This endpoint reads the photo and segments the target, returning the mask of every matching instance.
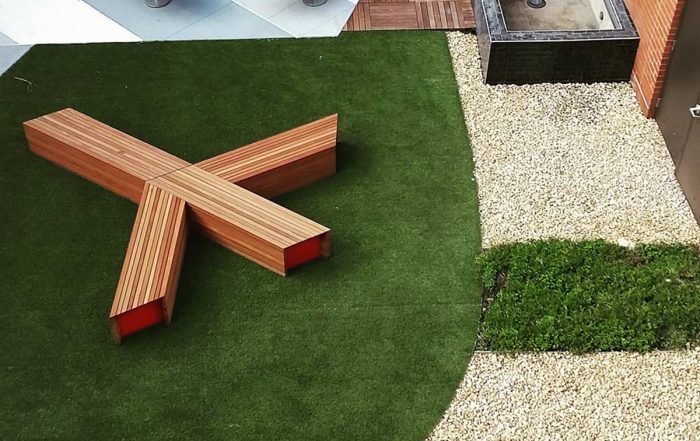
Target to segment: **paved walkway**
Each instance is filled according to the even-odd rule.
[[[154,9],[146,6],[142,0],[0,0],[0,74],[12,65],[34,44],[152,41],[163,40],[189,40],[330,37],[337,36],[352,13],[358,0],[329,0],[324,6],[309,8],[300,0],[174,0],[166,7]]]

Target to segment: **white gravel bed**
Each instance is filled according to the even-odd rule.
[[[656,123],[643,117],[632,89],[628,83],[604,84],[548,84],[521,86],[485,86],[482,82],[475,36],[451,31],[448,39],[474,156],[479,191],[483,245],[487,248],[496,244],[544,238],[557,238],[577,240],[602,239],[610,241],[700,243],[700,231],[674,176],[673,164]]]
[[[578,356],[567,353],[546,353],[511,355],[477,351],[473,356],[464,380],[447,412],[427,441],[466,440],[685,440],[700,439],[700,350],[642,353],[602,353]]]

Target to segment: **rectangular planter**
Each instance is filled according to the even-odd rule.
[[[639,43],[639,37],[626,10],[622,0],[605,0],[602,4],[610,14],[608,18],[610,25],[608,29],[555,29],[513,30],[508,28],[500,0],[473,0],[476,24],[484,81],[488,84],[526,84],[552,82],[600,82],[629,81]]]

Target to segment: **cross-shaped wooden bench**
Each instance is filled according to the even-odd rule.
[[[33,152],[139,204],[138,210],[110,314],[111,328],[117,345],[123,337],[163,321],[169,323],[172,316],[177,285],[188,231],[190,227],[237,253],[281,275],[286,275],[289,269],[318,258],[330,256],[330,229],[265,199],[282,194],[334,174],[337,131],[337,114],[313,122],[198,163],[192,164],[97,121],[73,109],[65,109],[25,122],[24,129],[30,148]]]

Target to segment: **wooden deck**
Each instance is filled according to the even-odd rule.
[[[387,30],[435,29],[446,30],[469,29],[475,28],[474,16],[470,0],[360,0],[354,12],[344,27],[344,31]]]

